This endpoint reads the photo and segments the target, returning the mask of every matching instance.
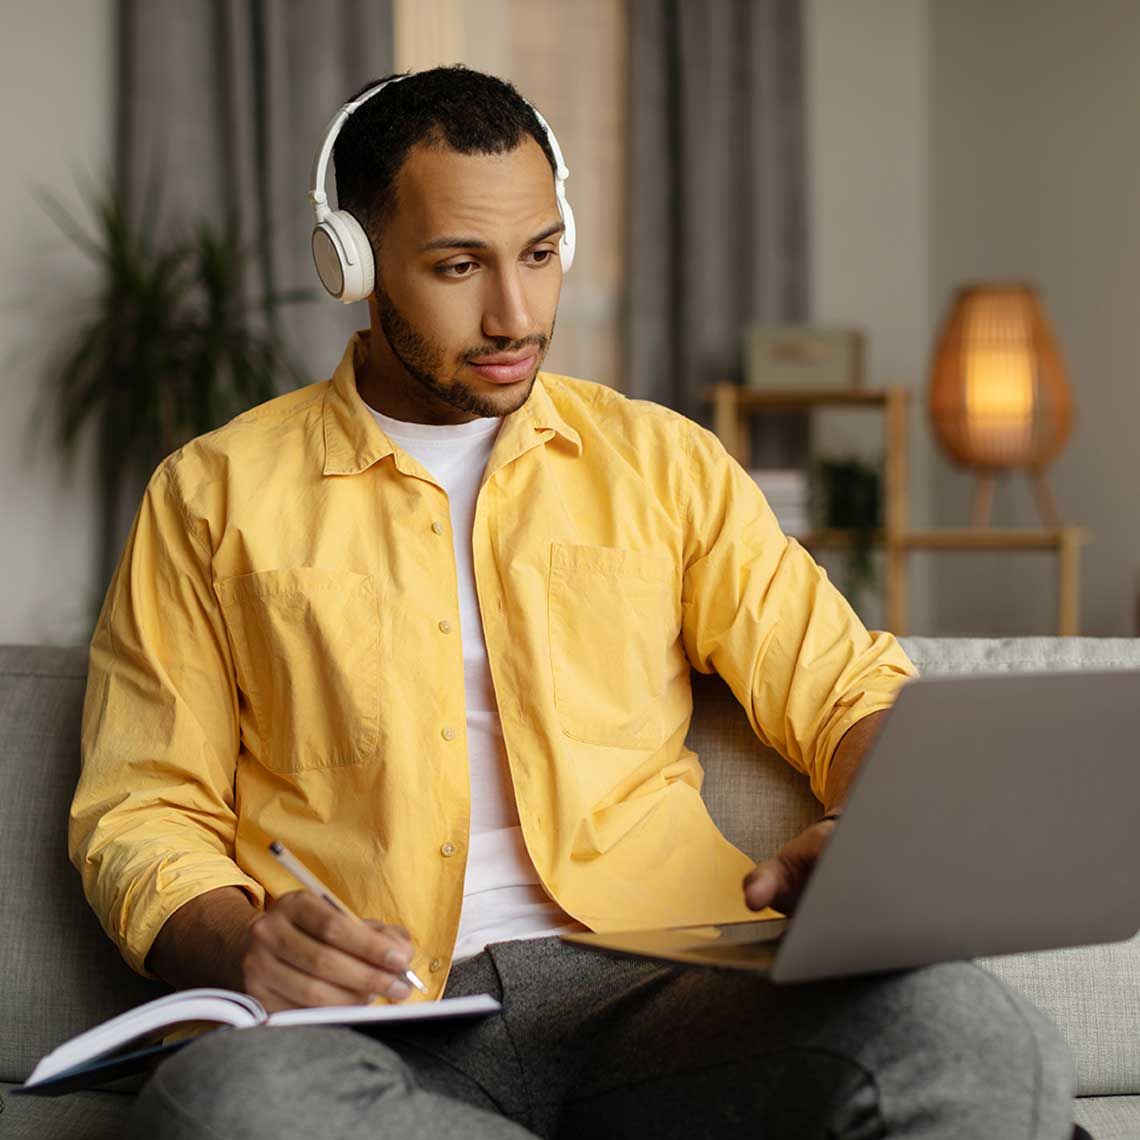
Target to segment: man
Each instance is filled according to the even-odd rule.
[[[953,964],[870,979],[780,989],[752,978],[607,958],[559,941],[557,932],[747,919],[770,903],[790,911],[835,822],[823,819],[758,868],[719,834],[700,801],[700,762],[683,747],[691,710],[689,668],[723,675],[761,736],[808,776],[829,817],[840,812],[853,773],[912,666],[890,634],[869,634],[803,549],[782,535],[763,497],[712,434],[670,411],[586,382],[538,372],[553,333],[565,247],[552,144],[530,107],[507,83],[456,67],[401,79],[366,100],[345,123],[335,149],[339,205],[360,222],[374,258],[369,329],[353,338],[333,379],[272,400],[172,454],[152,477],[95,633],[70,847],[92,904],[132,967],[175,984],[244,988],[271,1009],[409,998],[405,967],[425,978],[429,997],[488,991],[503,1000],[504,1013],[477,1023],[407,1026],[367,1035],[345,1028],[265,1029],[204,1037],[162,1064],[138,1100],[138,1136],[510,1136],[1067,1137],[1072,1079],[1067,1051],[1044,1016],[974,966]],[[299,890],[265,848],[280,838],[361,916],[363,927]]]

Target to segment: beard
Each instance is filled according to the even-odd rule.
[[[524,351],[534,347],[538,352],[534,372],[528,380],[509,385],[509,391],[484,394],[458,379],[442,380],[446,354],[442,346],[419,333],[397,308],[381,285],[377,283],[376,289],[379,323],[395,357],[425,393],[452,408],[481,417],[502,417],[515,411],[527,402],[553,333],[553,321],[550,335],[521,342],[496,345],[491,352],[483,351],[483,355]]]

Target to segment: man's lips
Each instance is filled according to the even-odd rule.
[[[511,363],[495,364],[469,362],[469,366],[486,379],[496,383],[510,383],[524,378],[533,366],[538,352],[534,352]]]

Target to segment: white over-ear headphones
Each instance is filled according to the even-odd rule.
[[[329,210],[325,184],[328,165],[335,141],[344,123],[355,110],[390,83],[398,82],[411,76],[400,76],[380,83],[341,107],[331,121],[314,162],[309,197],[315,209],[316,221],[311,240],[314,263],[322,283],[331,295],[344,303],[350,303],[367,298],[374,289],[374,264],[371,246],[361,224],[347,210]],[[560,239],[559,250],[563,271],[569,270],[573,260],[575,244],[575,226],[573,214],[565,193],[565,182],[569,174],[555,135],[539,112],[531,106],[546,135],[556,162],[555,179],[556,200],[565,229]]]

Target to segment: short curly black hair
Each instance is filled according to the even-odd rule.
[[[396,177],[411,148],[418,143],[445,145],[463,154],[502,154],[516,149],[528,133],[541,147],[554,173],[557,167],[553,151],[535,112],[510,82],[458,65],[421,71],[387,87],[367,101],[347,119],[333,148],[338,207],[353,214],[374,242],[396,207]],[[353,98],[384,81],[398,77],[399,73],[366,84]]]

